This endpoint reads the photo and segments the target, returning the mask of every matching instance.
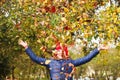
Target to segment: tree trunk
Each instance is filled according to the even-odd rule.
[[[14,72],[15,67],[13,65],[12,70],[12,80],[14,80],[15,79]]]

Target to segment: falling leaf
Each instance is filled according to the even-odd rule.
[[[65,26],[64,29],[65,30],[69,30],[72,29],[68,26]]]
[[[62,17],[61,19],[65,24],[67,21],[68,20],[64,17]]]
[[[68,9],[64,7],[64,11],[67,13],[70,11]]]
[[[56,11],[56,7],[54,6],[52,6],[50,10],[51,13],[55,13]]]

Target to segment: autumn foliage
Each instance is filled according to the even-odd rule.
[[[77,52],[70,51],[74,59],[74,54],[79,52],[80,53],[86,55],[89,51],[97,46],[102,43],[108,45],[109,47],[111,42],[111,45],[119,48],[120,44],[120,9],[119,4],[113,4],[112,0],[1,0],[0,5],[0,47],[0,52],[1,56],[6,56],[10,57],[8,61],[10,61],[10,71],[12,69],[14,70],[19,64],[18,62],[22,62],[21,66],[22,65],[21,69],[23,70],[27,65],[24,64],[25,59],[23,62],[20,56],[21,56],[27,59],[25,55],[21,55],[22,51],[21,47],[17,43],[19,39],[22,39],[28,42],[31,47],[35,50],[37,54],[43,57],[50,58],[52,54],[46,52],[42,53],[44,47],[45,48],[52,49],[58,41],[69,46],[69,48],[73,48],[77,43],[80,47],[82,47],[75,51]],[[105,65],[109,64],[109,60],[108,59],[104,60],[105,58],[106,57],[102,57],[103,62],[107,63],[103,65]],[[8,59],[5,57],[1,57],[1,61],[5,61],[4,60],[3,58]],[[99,65],[101,65],[102,60],[101,61],[96,63]],[[27,72],[23,71],[25,74],[30,73],[28,69]],[[118,56],[116,60],[120,60],[120,56]],[[29,66],[30,65],[34,64],[29,62]],[[19,72],[18,68],[15,73]],[[115,1],[119,3],[119,0],[115,0]],[[34,70],[36,70],[35,66],[33,66]],[[4,74],[3,77],[7,75],[9,74]],[[3,63],[5,62],[0,62],[0,64]],[[42,70],[45,71],[44,67]],[[97,42],[93,40],[98,40]],[[108,3],[110,3],[109,7]],[[18,61],[15,60],[17,59]]]

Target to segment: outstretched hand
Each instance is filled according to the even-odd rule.
[[[100,45],[98,48],[98,50],[108,50],[110,48],[108,46],[104,45]]]
[[[20,45],[24,47],[24,48],[28,48],[28,45],[26,41],[20,40],[18,42],[19,46]]]

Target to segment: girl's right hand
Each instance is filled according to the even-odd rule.
[[[18,43],[20,45],[24,47],[24,48],[28,48],[28,45],[26,41],[24,42],[23,40],[19,40]]]

